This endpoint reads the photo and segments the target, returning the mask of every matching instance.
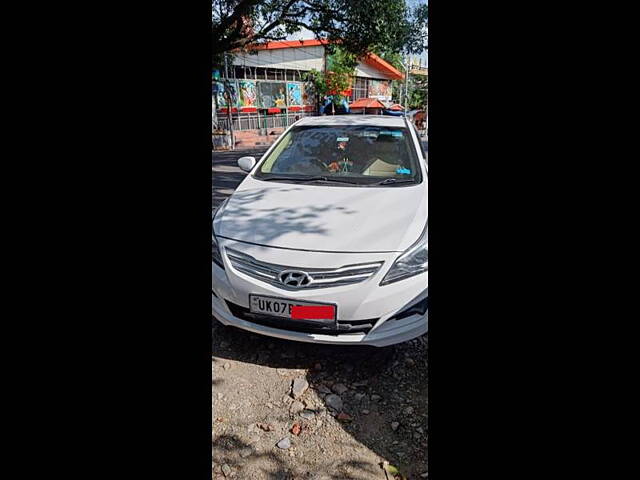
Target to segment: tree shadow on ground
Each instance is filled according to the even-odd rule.
[[[321,473],[313,473],[318,471],[317,466],[310,467],[304,459],[297,458],[292,461],[285,452],[274,450],[268,452],[262,451],[254,444],[243,441],[238,436],[222,434],[216,436],[212,443],[214,463],[212,467],[214,480],[221,480],[226,478],[222,466],[226,465],[235,473],[235,477],[243,480],[257,478],[272,480],[289,480],[293,479],[318,480],[358,480],[363,477],[354,477],[345,471],[361,471],[368,478],[379,478],[379,468],[373,467],[368,463],[353,460],[336,462],[327,461],[325,465],[319,469]],[[250,468],[249,463],[258,464],[258,468]]]
[[[256,335],[236,328],[222,326],[215,319],[213,352],[214,358],[232,360],[272,368],[283,374],[282,382],[291,382],[292,378],[302,376],[308,381],[313,392],[323,399],[329,390],[338,383],[350,387],[341,397],[344,401],[344,410],[353,420],[339,425],[357,442],[398,467],[410,479],[419,479],[421,474],[427,470],[427,399],[426,372],[426,338],[418,339],[414,342],[385,348],[323,345],[295,342]],[[281,478],[292,479],[313,478],[313,472],[323,471],[325,476],[316,478],[336,480],[340,479],[385,478],[380,466],[369,459],[345,458],[327,458],[323,467],[311,466],[302,459],[282,455],[276,470],[278,476],[256,478]],[[230,458],[228,452],[221,458],[222,451],[214,447],[214,461],[219,462],[225,461],[242,471],[245,459],[240,456]],[[285,409],[272,419],[289,425],[301,419]],[[406,353],[409,349],[413,353],[412,361],[413,365],[407,375],[400,373],[405,367]],[[323,406],[314,411],[325,409],[330,411],[322,399]],[[399,423],[397,430],[392,429],[393,422]],[[413,412],[407,415],[408,408]],[[378,401],[374,395],[381,396]],[[417,433],[416,428],[424,433]]]

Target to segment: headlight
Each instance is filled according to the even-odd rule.
[[[417,242],[401,255],[394,263],[380,284],[382,286],[405,279],[424,272],[428,270],[428,247],[427,226],[423,232]]]
[[[219,245],[213,230],[213,224],[212,226],[212,261],[223,269],[224,269],[224,265]],[[228,199],[224,199],[226,200],[213,212],[212,219],[212,223],[215,218],[216,214],[223,208],[226,203]]]

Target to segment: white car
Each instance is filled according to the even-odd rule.
[[[236,190],[213,214],[213,271],[212,314],[222,323],[260,334],[298,341],[331,344],[386,346],[410,340],[427,332],[428,316],[427,161],[414,127],[403,118],[384,116],[346,115],[303,118],[287,129],[258,162],[251,156],[238,159],[239,166],[249,173]]]

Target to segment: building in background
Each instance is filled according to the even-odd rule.
[[[428,76],[428,69],[426,61],[420,57],[412,56],[409,60],[409,73],[412,75]]]
[[[240,52],[235,55],[233,65],[229,67],[228,75],[235,92],[234,103],[231,107],[232,113],[255,113],[262,109],[267,109],[267,113],[300,112],[312,112],[316,110],[315,100],[310,93],[306,91],[303,75],[313,69],[323,72],[326,68],[327,54],[325,47],[327,42],[313,39],[273,42],[258,46],[251,52]],[[386,104],[391,102],[391,81],[404,79],[404,74],[375,54],[369,54],[360,61],[356,67],[348,101],[352,102],[364,98],[376,99]],[[217,103],[219,110],[227,111],[228,107],[220,89],[218,89]]]

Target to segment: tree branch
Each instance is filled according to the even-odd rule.
[[[235,23],[242,23],[242,17],[247,14],[250,9],[258,4],[260,0],[241,0],[235,8],[232,14],[221,20],[220,24],[213,27],[214,39],[217,35],[221,39],[225,31]]]
[[[268,19],[277,18],[263,27],[256,33],[246,36],[242,36],[242,29],[244,25],[243,18],[249,11],[251,7],[255,6],[260,0],[245,0],[237,5],[233,13],[213,29],[214,39],[214,52],[222,52],[237,48],[241,48],[249,44],[261,40],[284,37],[284,35],[275,37],[267,35],[277,27],[283,24],[283,18],[289,17],[289,10],[300,0],[290,0],[277,11],[269,13]],[[232,25],[236,26],[229,32]]]

